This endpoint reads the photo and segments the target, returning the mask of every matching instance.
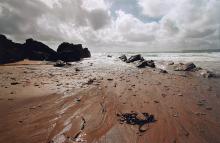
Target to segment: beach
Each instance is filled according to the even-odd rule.
[[[74,63],[69,67],[54,67],[52,62],[39,61],[32,61],[26,60],[19,62],[0,66],[0,136],[0,142],[11,143],[71,143],[84,142],[91,143],[95,142],[106,143],[187,143],[220,143],[220,138],[219,134],[220,130],[220,82],[219,78],[204,78],[195,76],[170,73],[163,73],[151,68],[146,68],[140,69],[130,64],[125,63],[119,60],[117,56],[101,56],[103,57],[90,58]],[[135,115],[139,121],[145,121],[145,113],[152,115],[153,120],[145,123],[133,122],[124,121],[126,113],[130,115]]]

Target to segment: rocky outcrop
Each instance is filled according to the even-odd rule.
[[[91,55],[88,49],[88,48],[83,49],[82,45],[80,44],[78,44],[76,45],[65,42],[60,45],[59,46],[57,50],[58,56],[60,60],[67,62],[79,61],[80,60],[83,58],[87,58],[92,56]]]
[[[12,41],[6,38],[6,36],[2,35],[0,35],[0,64],[8,63],[13,62],[19,61],[24,59],[25,55],[24,54],[24,48],[22,44],[12,42]]]
[[[50,61],[54,61],[58,60],[58,57],[56,52],[48,47],[48,46],[41,42],[36,41],[32,39],[27,39],[25,45],[24,43],[25,58],[32,60],[36,60],[43,61],[43,60]]]
[[[0,35],[0,64],[2,64],[14,62],[26,59],[33,60],[44,61],[54,61],[61,60],[65,62],[72,62],[77,61],[83,58],[86,58],[91,57],[90,50],[89,52],[88,48],[83,48],[81,44],[76,45],[67,43],[62,43],[58,48],[57,52],[52,49],[45,44],[41,42],[31,39],[27,39],[25,43],[24,44],[16,43],[11,40],[7,39],[5,35]]]

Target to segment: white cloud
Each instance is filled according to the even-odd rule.
[[[165,15],[175,6],[178,1],[179,0],[152,0],[154,1],[150,0],[139,0],[138,3],[142,9],[142,13],[145,15],[149,16],[150,17],[161,17]]]
[[[26,38],[32,37],[50,43],[58,43],[65,41],[84,44],[90,48],[98,50],[107,48],[112,49],[113,47],[121,49],[134,50],[141,49],[146,51],[149,50],[173,50],[189,48],[199,49],[204,48],[219,48],[220,34],[220,0],[155,0],[137,0],[142,12],[141,14],[147,18],[159,19],[154,21],[139,19],[136,12],[132,13],[126,13],[124,9],[111,12],[111,0],[108,0],[108,4],[105,0],[23,0],[22,2],[19,0],[14,0],[12,1],[8,1],[0,2],[0,32],[8,35],[18,40],[23,40]]]

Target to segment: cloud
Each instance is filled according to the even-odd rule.
[[[124,50],[140,50],[147,51],[168,50],[195,49],[219,48],[220,34],[220,0],[214,0],[156,0],[152,1],[148,0],[140,0],[132,1],[122,0],[36,0],[9,0],[0,1],[0,33],[6,34],[18,41],[22,41],[27,38],[32,37],[38,40],[44,41],[50,44],[59,43],[64,41],[76,43],[81,43],[88,47],[94,51],[113,49]]]

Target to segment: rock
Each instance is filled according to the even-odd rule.
[[[54,65],[54,67],[64,67],[66,65],[64,61],[60,60],[58,60]]]
[[[172,61],[168,61],[167,65],[174,65],[174,62]]]
[[[122,55],[118,58],[125,62],[127,61],[127,59],[126,55]]]
[[[107,55],[108,58],[112,58],[112,55]]]
[[[215,77],[215,74],[207,70],[199,70],[198,73],[199,71],[199,75],[205,78],[208,78]]]
[[[81,58],[87,58],[91,57],[91,54],[88,48],[84,48],[82,53]]]
[[[196,69],[196,65],[193,63],[187,63],[185,64],[181,63],[177,65],[175,65],[175,71],[194,71],[192,70]]]
[[[16,82],[12,82],[11,85],[16,85],[21,83]]]
[[[144,60],[142,56],[139,54],[137,55],[132,56],[125,62],[130,63],[137,61],[143,61]]]
[[[15,43],[12,41],[6,38],[6,36],[0,34],[0,64],[10,63],[12,62],[16,62],[22,60],[26,59],[25,58],[24,52],[24,48],[22,44],[16,43]]]
[[[57,53],[46,45],[41,42],[33,40],[34,39],[27,39],[25,45],[24,43],[25,58],[32,60],[36,60],[43,61],[43,60],[50,61],[54,61],[58,60],[58,56]]]
[[[161,73],[169,73],[167,71],[162,69],[158,69],[158,72]]]
[[[84,50],[81,44],[78,44],[76,45],[64,42],[60,45],[59,46],[57,50],[58,55],[59,59],[60,59],[66,62],[72,62],[81,60],[82,58],[86,58],[91,56],[91,55],[88,49],[86,47]]]
[[[62,43],[58,48],[57,52],[53,50],[43,43],[32,39],[27,39],[25,43],[24,44],[16,43],[6,38],[6,36],[0,34],[0,64],[2,64],[20,61],[25,59],[41,61],[47,60],[45,61],[54,61],[61,60],[65,62],[70,62],[77,61],[83,58],[87,58],[92,56],[88,48],[82,48],[81,44],[76,45],[67,43]]]
[[[145,68],[147,64],[146,62],[148,61],[139,61],[141,62],[137,63],[136,67],[139,68]]]
[[[155,68],[155,64],[153,60],[148,60],[150,61],[143,60],[145,61],[140,61],[136,66],[136,67],[141,68],[145,68],[147,66],[153,68]]]

